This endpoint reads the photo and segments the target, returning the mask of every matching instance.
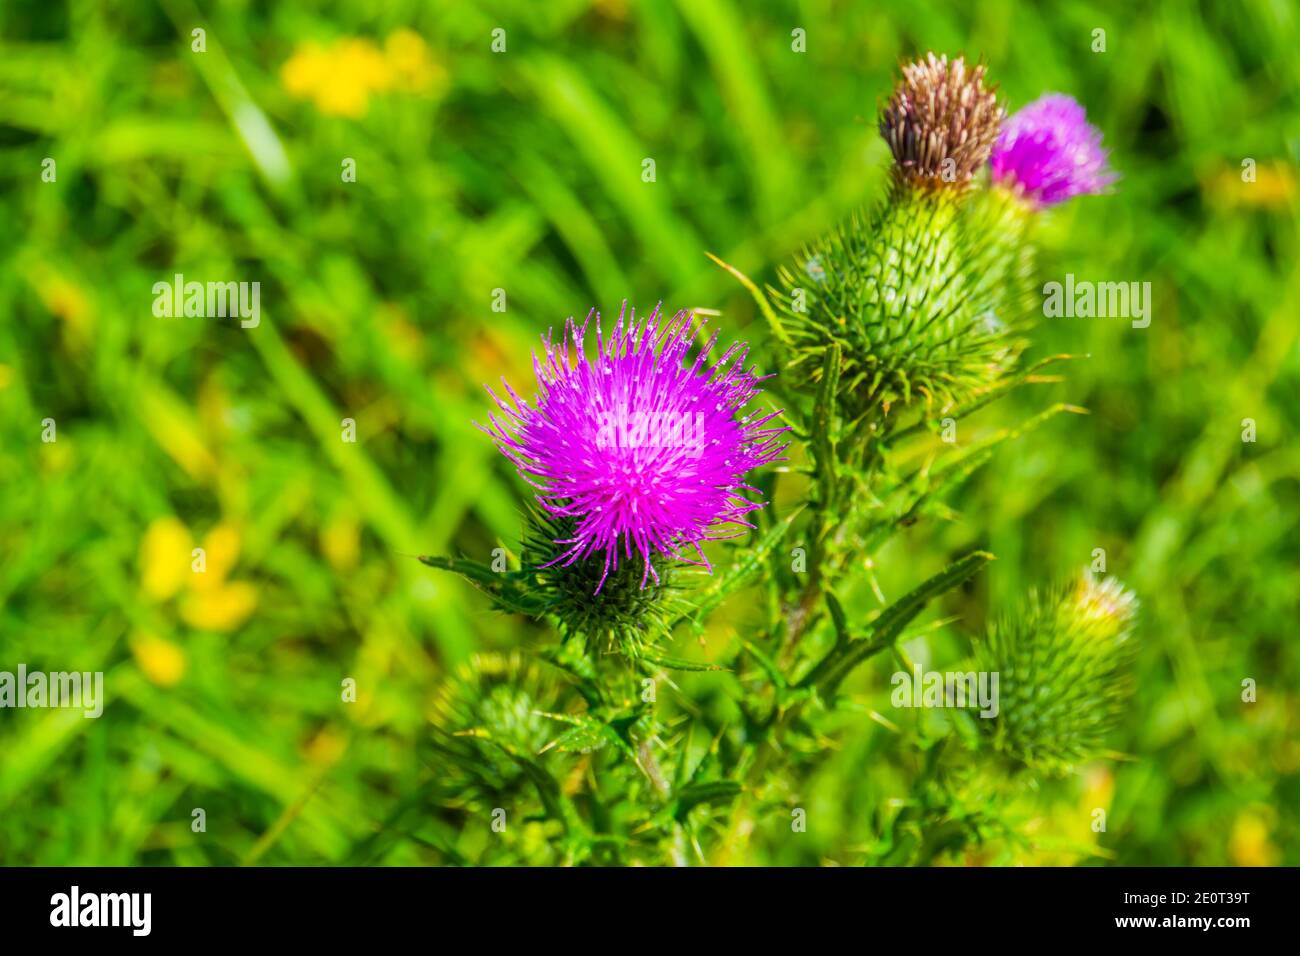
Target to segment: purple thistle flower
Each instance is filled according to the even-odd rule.
[[[1059,203],[1078,195],[1099,193],[1117,178],[1107,165],[1107,153],[1101,146],[1102,132],[1087,122],[1085,109],[1067,94],[1051,93],[1037,99],[1012,116],[1003,126],[990,158],[993,180],[1011,184],[1042,207]]]
[[[748,346],[734,343],[710,369],[704,363],[718,339],[717,332],[688,365],[691,346],[706,322],[683,310],[665,322],[658,306],[639,323],[625,303],[611,337],[603,338],[599,313],[593,309],[581,326],[568,318],[561,342],[553,343],[550,331],[542,339],[545,356],[533,355],[539,395],[531,405],[502,380],[513,406],[488,389],[503,414],[490,414],[491,428],[479,426],[538,491],[537,499],[550,516],[572,520],[573,534],[555,541],[562,551],[542,567],[572,564],[602,552],[604,564],[596,594],[619,561],[637,552],[644,562],[642,589],[650,575],[659,580],[650,558],[659,553],[711,569],[701,547],[701,541],[738,536],[743,530],[719,534],[718,525],[754,526],[743,517],[763,505],[742,493],[757,491],[743,479],[751,469],[776,460],[787,446],[776,443],[786,427],[764,428],[781,410],[754,420],[743,408],[760,393],[762,378],[743,368]],[[598,349],[594,360],[587,357],[583,338],[594,314]],[[681,553],[692,546],[698,555],[697,561]]]

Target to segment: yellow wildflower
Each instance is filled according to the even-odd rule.
[[[360,554],[360,524],[350,515],[340,513],[320,530],[320,544],[322,552],[335,570],[341,572],[350,571],[357,566]]]
[[[1268,822],[1260,812],[1248,809],[1241,812],[1234,822],[1229,840],[1229,852],[1234,865],[1264,867],[1277,865],[1279,854],[1277,849],[1270,839]]]
[[[189,530],[175,517],[169,516],[155,520],[150,524],[141,542],[139,558],[143,590],[148,597],[156,601],[165,601],[179,592],[186,582],[187,575],[191,574],[191,554],[193,543]]]
[[[416,33],[406,29],[399,29],[388,36],[385,42],[385,56],[392,71],[395,88],[414,93],[423,92],[435,86],[441,86],[445,78],[444,71],[429,57],[426,42]]]
[[[187,668],[186,656],[179,646],[169,641],[150,635],[143,635],[132,641],[131,650],[142,673],[154,684],[164,687],[175,686],[183,677]]]
[[[252,584],[227,580],[237,561],[241,544],[241,535],[237,528],[228,523],[218,524],[203,538],[203,555],[194,555],[193,538],[188,528],[175,517],[167,517],[154,521],[145,533],[140,550],[142,589],[152,600],[160,602],[180,595],[179,611],[183,620],[192,627],[208,630],[229,631],[241,625],[256,609],[259,594]]]
[[[193,590],[181,601],[180,610],[182,619],[192,627],[203,630],[226,631],[235,629],[247,619],[257,607],[257,590],[248,582],[230,582],[199,590]]]
[[[203,545],[205,560],[205,572],[196,573],[191,584],[195,590],[206,591],[221,587],[237,560],[241,546],[240,533],[236,528],[228,523],[221,523],[212,528],[203,540]]]
[[[343,38],[325,46],[312,42],[301,45],[281,67],[281,84],[294,98],[311,100],[322,114],[356,119],[366,115],[372,94],[395,89],[405,92],[422,92],[443,84],[444,72],[429,56],[425,41],[413,31],[402,29],[389,34],[382,49],[372,40],[363,38]]]

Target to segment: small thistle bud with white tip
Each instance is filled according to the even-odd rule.
[[[1105,738],[1119,720],[1131,691],[1129,667],[1135,648],[1133,632],[1139,602],[1114,577],[1098,582],[1087,574],[1071,587],[1044,595],[1032,592],[1019,612],[994,625],[976,650],[980,670],[998,674],[999,700],[997,716],[976,721],[996,751],[1022,765],[1049,773],[1066,772],[1083,762],[1103,755]]]

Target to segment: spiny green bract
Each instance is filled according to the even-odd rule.
[[[1021,611],[993,626],[976,650],[980,670],[999,674],[997,717],[976,720],[997,751],[1026,766],[1051,773],[1065,772],[1081,762],[1102,755],[1105,738],[1121,714],[1132,687],[1128,670],[1135,644],[1132,634],[1138,605],[1134,596],[1112,577],[1100,583],[1084,576],[1075,586],[1043,595],[1031,593]]]
[[[623,561],[611,571],[597,594],[596,590],[604,569],[601,561],[594,558],[567,564],[551,564],[557,548],[554,542],[571,538],[575,518],[553,517],[534,509],[529,515],[529,528],[523,547],[523,562],[535,595],[541,598],[550,612],[560,621],[566,634],[580,636],[593,654],[615,652],[634,660],[659,639],[669,637],[677,589],[673,583],[675,560],[655,553],[650,559],[657,576],[643,585],[644,567],[633,561]]]
[[[519,762],[510,755],[533,756],[545,745],[554,727],[542,714],[554,708],[560,682],[543,665],[517,652],[509,654],[478,653],[445,679],[432,702],[430,717],[434,732],[433,745],[438,754],[446,790],[464,797],[495,797],[523,791],[529,784]]]
[[[974,217],[965,208],[965,194],[960,190],[919,188],[896,183],[890,197],[868,223],[857,218],[809,248],[794,271],[784,269],[779,272],[782,290],[775,295],[789,339],[791,367],[803,366],[814,379],[826,345],[838,340],[844,355],[839,396],[850,414],[920,399],[938,411],[961,401],[996,381],[1019,353],[1015,324],[998,315],[995,307],[1002,293],[996,282],[977,273],[980,263],[1012,254],[991,251],[1015,241],[991,229],[983,209]]]

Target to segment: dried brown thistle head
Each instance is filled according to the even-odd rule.
[[[970,69],[961,56],[953,60],[930,53],[925,58],[904,66],[902,78],[883,112],[880,123],[881,134],[889,144],[896,163],[896,173],[903,181],[918,185],[951,184],[958,188],[966,185],[988,158],[1006,113],[998,104],[994,88],[984,88],[984,65]]]

